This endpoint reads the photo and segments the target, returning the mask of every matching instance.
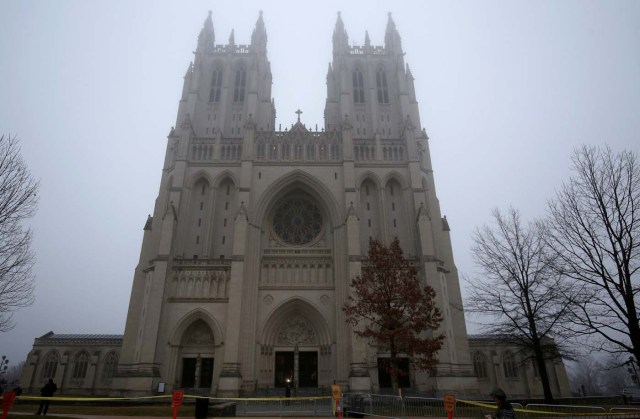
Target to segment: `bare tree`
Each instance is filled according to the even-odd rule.
[[[616,354],[611,354],[603,361],[603,368],[602,387],[606,395],[607,394],[621,394],[625,387],[629,387],[633,385],[633,369],[629,367],[630,362],[629,358],[620,353]]]
[[[22,361],[15,365],[11,365],[8,370],[5,378],[8,385],[13,386],[20,384],[20,380],[26,363],[26,361]]]
[[[31,305],[33,300],[34,276],[32,270],[34,262],[34,255],[31,249],[32,234],[31,230],[23,225],[24,221],[35,213],[37,206],[37,194],[39,183],[31,175],[26,164],[21,156],[18,140],[14,137],[0,136],[0,331],[7,331],[13,328],[12,314],[16,309]]]
[[[550,223],[549,243],[555,253],[554,266],[559,273],[575,281],[574,290],[580,291],[568,298],[573,329],[589,337],[590,342],[598,341],[597,349],[603,349],[613,353],[624,352],[632,354],[636,360],[640,359],[640,325],[638,317],[638,304],[640,257],[640,170],[637,154],[627,150],[615,155],[608,146],[603,149],[584,146],[574,152],[572,158],[574,175],[563,185],[549,205]]]
[[[586,355],[580,358],[580,360],[571,366],[569,374],[572,389],[581,396],[595,396],[602,395],[603,393],[604,368],[602,364],[590,356]]]
[[[505,215],[496,209],[492,212],[496,225],[479,227],[474,234],[472,252],[476,264],[480,269],[481,275],[469,281],[471,298],[465,304],[469,311],[488,316],[483,331],[504,336],[519,347],[524,359],[534,359],[541,379],[545,400],[550,403],[553,399],[545,361],[560,357],[564,343],[568,337],[562,325],[568,315],[562,298],[571,291],[549,264],[550,251],[544,239],[545,228],[543,223],[531,223],[524,225],[517,209],[509,208]]]
[[[443,345],[444,335],[433,336],[442,321],[442,315],[435,302],[435,291],[429,286],[421,287],[417,271],[404,256],[397,238],[387,247],[377,240],[370,241],[367,264],[363,266],[361,275],[354,277],[350,283],[354,296],[348,296],[348,301],[342,308],[350,325],[362,327],[354,331],[358,337],[372,339],[381,351],[390,353],[390,362],[388,368],[391,377],[393,393],[397,394],[399,386],[398,376],[404,373],[400,367],[398,360],[403,355],[410,357],[413,366],[419,370],[429,369],[437,364],[437,353]]]

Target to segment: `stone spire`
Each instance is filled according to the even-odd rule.
[[[229,39],[228,44],[230,46],[235,46],[235,41],[234,30],[232,29]]]
[[[333,51],[334,55],[344,53],[348,53],[349,49],[348,42],[348,36],[343,23],[340,12],[339,11],[333,35]]]
[[[403,52],[402,51],[401,40],[399,33],[396,28],[396,25],[392,18],[391,13],[388,13],[388,21],[385,34],[385,48],[388,50],[394,50],[399,53]]]
[[[212,19],[212,13],[210,10],[198,37],[198,44],[196,52],[196,55],[208,55],[213,53],[215,39],[213,26]]]
[[[262,53],[266,53],[267,35],[265,25],[263,19],[263,12],[260,10],[258,19],[254,30],[252,34],[251,41],[251,47],[254,51]]]

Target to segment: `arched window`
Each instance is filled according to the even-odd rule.
[[[315,160],[316,156],[316,148],[315,144],[308,144],[307,147],[307,159],[310,160]]]
[[[337,160],[339,157],[339,147],[337,143],[331,143],[330,150],[331,148],[331,159]]]
[[[41,376],[43,379],[54,378],[56,373],[57,368],[59,361],[59,356],[57,352],[52,351],[47,354],[44,359],[44,365]]]
[[[502,362],[503,366],[504,374],[505,378],[517,378],[517,369],[514,358],[511,352],[508,351],[504,353]]]
[[[222,76],[222,69],[215,68],[212,74],[212,79],[210,93],[209,102],[219,102],[221,94]]]
[[[85,378],[87,372],[88,366],[89,356],[86,352],[82,351],[77,355],[75,359],[73,373],[71,378],[80,379]]]
[[[246,79],[246,72],[244,68],[241,68],[236,71],[234,89],[234,102],[244,102],[245,97]]]
[[[488,378],[487,369],[487,361],[485,356],[481,352],[476,352],[473,357],[473,364],[475,373],[478,378]]]
[[[290,144],[286,143],[283,143],[281,147],[281,158],[287,160],[290,158]]]
[[[382,103],[384,104],[389,103],[389,99],[388,92],[386,72],[381,68],[377,69],[376,77],[377,93],[378,103]]]
[[[265,157],[265,145],[263,142],[259,142],[257,146],[257,159],[259,160],[263,160]]]
[[[363,79],[363,75],[359,68],[355,68],[357,69],[353,73],[353,91],[354,103],[364,103],[364,94]]]
[[[115,352],[110,352],[106,357],[104,363],[102,378],[103,381],[111,381],[116,371],[119,360],[118,354]]]

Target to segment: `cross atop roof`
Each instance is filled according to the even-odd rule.
[[[297,122],[300,122],[300,116],[303,112],[299,109],[295,112],[298,116]]]

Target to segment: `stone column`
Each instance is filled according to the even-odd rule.
[[[235,220],[233,250],[231,273],[228,295],[226,335],[224,341],[223,367],[220,377],[218,392],[218,397],[238,397],[242,379],[240,369],[240,331],[239,324],[241,323],[243,302],[244,260],[248,221],[244,205],[242,202]]]

